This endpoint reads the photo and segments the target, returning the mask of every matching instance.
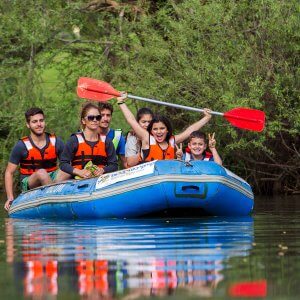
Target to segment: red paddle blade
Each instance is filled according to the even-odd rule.
[[[253,109],[245,108],[236,108],[224,113],[224,118],[225,118],[233,125],[239,128],[245,129],[248,130],[261,132],[264,128],[265,124],[265,113],[262,111]]]
[[[106,101],[116,97],[120,97],[121,93],[113,88],[109,83],[102,81],[85,77],[81,77],[78,81],[77,92],[78,97],[92,100],[101,101]]]
[[[91,100],[99,101],[103,101],[103,102],[111,99],[115,97],[115,96],[110,95],[106,94],[104,94],[97,92],[91,91],[78,87],[77,88],[77,93],[78,97]]]

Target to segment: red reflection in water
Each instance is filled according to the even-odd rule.
[[[58,278],[57,267],[57,261],[49,261],[45,263],[38,261],[26,261],[26,274],[24,278],[24,295],[27,296],[33,295],[36,296],[42,296],[46,294],[57,295],[58,291],[57,276]]]
[[[267,281],[263,279],[263,280],[254,281],[248,282],[244,282],[236,283],[231,285],[228,292],[230,296],[237,297],[263,297],[267,296]]]
[[[95,290],[104,296],[108,295],[109,290],[108,275],[107,277],[108,271],[108,260],[81,260],[77,262],[76,269],[78,273],[78,289],[80,295],[91,294]]]

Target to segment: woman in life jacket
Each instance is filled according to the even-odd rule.
[[[198,130],[206,124],[211,119],[211,115],[208,109],[205,109],[203,118],[190,126],[185,130],[177,135],[173,135],[172,127],[168,119],[163,116],[154,116],[154,117],[146,129],[142,128],[136,120],[134,116],[125,103],[126,93],[122,97],[117,97],[118,104],[126,120],[141,141],[141,153],[142,161],[146,162],[154,160],[166,160],[175,159],[175,143],[180,143],[186,140],[193,131]]]
[[[89,178],[95,176],[99,176],[105,173],[116,171],[118,168],[117,160],[115,150],[112,141],[104,136],[99,136],[98,129],[101,118],[100,109],[95,105],[91,103],[87,103],[82,109],[80,120],[83,130],[72,135],[65,145],[62,155],[59,173],[56,181],[63,181],[75,176],[82,178]],[[84,168],[88,163],[92,164],[92,168]]]
[[[127,135],[125,148],[125,152],[127,167],[132,167],[140,163],[141,161],[141,141],[137,136],[133,130],[130,130]],[[150,109],[146,107],[139,109],[136,116],[136,121],[138,122],[140,126],[146,130],[148,126],[152,120],[154,116],[154,114],[151,109]]]

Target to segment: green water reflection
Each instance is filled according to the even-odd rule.
[[[53,222],[37,220],[18,220],[5,218],[5,212],[1,211],[0,254],[0,274],[1,298],[66,299],[142,299],[158,296],[162,298],[183,299],[216,298],[223,299],[244,297],[278,299],[294,299],[299,295],[300,289],[299,283],[300,271],[299,254],[300,250],[299,233],[300,221],[299,196],[286,198],[258,198],[256,202],[255,213],[252,217],[242,218],[222,218],[155,220],[113,220],[86,222]]]

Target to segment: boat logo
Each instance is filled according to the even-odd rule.
[[[139,177],[152,174],[154,173],[155,161],[151,161],[151,162],[143,164],[127,169],[103,175],[99,177],[96,183],[95,189],[97,190],[104,187],[111,185],[115,183]]]

